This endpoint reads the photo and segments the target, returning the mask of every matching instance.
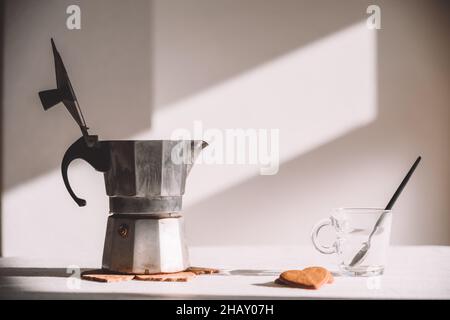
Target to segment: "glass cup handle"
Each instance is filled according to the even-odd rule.
[[[336,252],[337,252],[335,243],[334,243],[330,246],[325,246],[321,244],[318,243],[318,236],[321,229],[326,226],[332,226],[332,222],[330,218],[329,218],[319,221],[313,228],[313,230],[311,236],[312,242],[315,248],[320,252],[324,254],[332,254]]]

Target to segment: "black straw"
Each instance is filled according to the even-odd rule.
[[[387,205],[385,209],[387,210],[391,210],[395,203],[397,199],[400,195],[404,188],[408,182],[411,176],[414,172],[421,159],[421,156],[419,156],[414,163],[406,175],[394,194]]]

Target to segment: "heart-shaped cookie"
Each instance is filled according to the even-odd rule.
[[[328,274],[328,277],[326,283],[330,284],[334,282],[334,278],[331,272],[325,268],[321,267],[310,267],[303,269],[303,271],[310,272],[316,272],[318,268],[326,270]]]
[[[299,287],[309,289],[318,289],[324,284],[328,282],[330,283],[334,280],[331,274],[327,269],[320,267],[311,267],[301,270],[289,270],[281,273],[278,280],[282,283],[287,285]]]

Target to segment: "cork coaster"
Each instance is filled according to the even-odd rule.
[[[108,283],[126,281],[132,280],[151,281],[178,282],[185,282],[197,275],[211,274],[220,272],[218,271],[220,270],[212,268],[194,267],[190,267],[184,271],[172,273],[144,274],[122,274],[116,273],[106,270],[101,269],[93,270],[86,271],[82,273],[81,278],[85,280]]]
[[[183,272],[170,273],[162,274],[140,275],[135,275],[135,280],[150,281],[157,281],[178,282],[185,282],[187,281],[196,275],[195,273],[187,271],[183,271]]]
[[[196,267],[190,267],[185,271],[191,272],[197,275],[208,274],[210,274],[219,273],[219,269],[210,268]]]
[[[81,278],[85,280],[100,282],[109,283],[127,281],[134,279],[135,275],[117,274],[113,274],[108,271],[99,269],[101,270],[93,270],[87,271],[82,273]]]

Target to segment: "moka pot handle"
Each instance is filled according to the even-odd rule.
[[[61,170],[65,186],[73,199],[80,207],[86,205],[86,200],[77,197],[73,191],[70,185],[67,174],[68,168],[71,162],[76,159],[83,159],[98,171],[105,172],[109,170],[110,166],[110,157],[109,144],[105,142],[97,142],[92,146],[87,145],[85,137],[81,137],[70,146],[66,151],[63,158],[61,166]]]

